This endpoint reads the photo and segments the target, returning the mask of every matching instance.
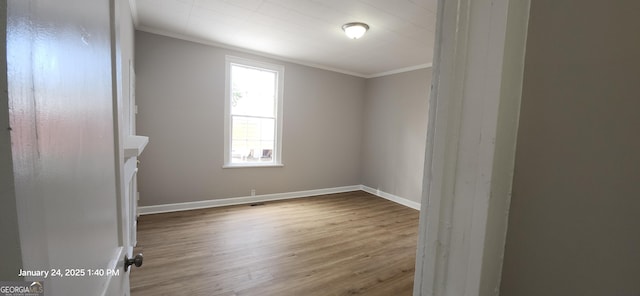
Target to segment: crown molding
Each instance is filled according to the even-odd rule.
[[[432,68],[432,63],[424,63],[426,64],[421,64],[419,65],[406,67],[388,71],[382,72],[379,73],[366,76],[365,78],[375,78],[380,77],[397,74],[422,69]]]
[[[192,42],[207,45],[240,52],[254,55],[268,58],[281,61],[288,62],[305,66],[339,73],[364,78],[368,76],[364,74],[327,66],[284,57],[280,56],[234,46],[226,44],[203,39],[186,35],[181,33],[177,33],[159,29],[142,26],[139,26],[135,28],[140,31],[164,36]]]
[[[243,48],[229,45],[183,34],[150,27],[136,25],[136,30],[177,39],[221,48],[268,58],[310,67],[358,77],[367,79],[402,73],[420,69],[433,67],[431,63],[423,64],[372,74],[365,74],[319,64],[288,58],[281,56]]]

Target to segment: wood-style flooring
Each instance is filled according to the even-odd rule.
[[[131,290],[133,296],[158,295],[218,295],[293,296],[364,295],[399,296],[412,294],[419,212],[361,191],[289,200],[269,202],[256,206],[244,205],[141,216],[138,223],[138,251],[144,254],[144,266],[131,270]]]

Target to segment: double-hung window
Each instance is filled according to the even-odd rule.
[[[281,166],[282,112],[284,66],[260,62],[230,56],[226,56],[226,63],[225,132],[225,167]]]

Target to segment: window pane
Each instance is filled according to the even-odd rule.
[[[258,118],[232,115],[232,138],[231,145],[232,163],[259,162],[269,162],[273,161],[272,152],[273,154],[275,139],[275,120],[270,118]]]
[[[276,83],[277,73],[273,71],[254,68],[233,64],[231,66],[231,114],[236,115],[245,115],[269,117],[275,117]]]

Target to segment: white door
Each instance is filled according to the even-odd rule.
[[[122,269],[126,250],[121,229],[127,218],[122,212],[118,182],[120,153],[114,129],[113,93],[110,21],[110,0],[64,0],[48,1],[26,0],[8,0],[7,5],[7,71],[12,158],[23,270],[33,272],[43,271],[44,275],[23,277],[27,280],[43,280],[45,295],[129,295],[128,273]]]

